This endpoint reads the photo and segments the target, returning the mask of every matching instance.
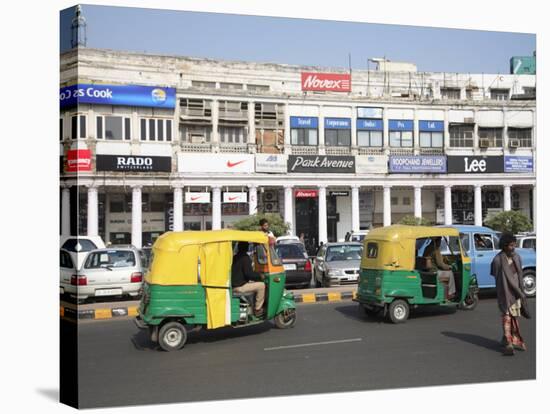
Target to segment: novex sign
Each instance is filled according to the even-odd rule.
[[[345,74],[323,73],[301,72],[301,81],[302,91],[324,91],[347,92],[351,92],[351,74]]]
[[[76,106],[79,104],[93,104],[134,106],[174,109],[175,105],[175,88],[137,85],[115,85],[93,84],[78,84],[67,87],[61,88],[59,96],[60,104],[61,108]]]

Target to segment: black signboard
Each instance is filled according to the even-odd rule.
[[[330,191],[329,194],[330,196],[335,197],[345,197],[349,196],[349,191]]]
[[[96,157],[96,171],[103,171],[128,172],[171,172],[171,157],[161,156],[146,156],[124,155],[98,155]]]
[[[497,173],[504,173],[504,160],[503,156],[477,156],[466,155],[462,156],[447,156],[447,172],[450,173],[476,174]]]
[[[355,173],[356,170],[355,157],[351,156],[325,156],[321,155],[317,156],[299,155],[290,155],[288,160],[287,169],[288,173]]]

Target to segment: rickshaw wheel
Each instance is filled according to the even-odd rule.
[[[404,300],[400,299],[396,299],[389,305],[388,310],[388,316],[391,322],[396,324],[405,322],[408,319],[410,310],[408,302]]]
[[[471,294],[473,293],[468,293],[468,294],[465,298],[459,305],[459,309],[464,310],[474,310],[477,306],[479,302],[479,298],[477,294],[478,293]]]
[[[295,325],[297,316],[295,309],[288,309],[278,314],[274,318],[274,322],[277,328],[282,329],[286,329],[291,328]]]
[[[183,347],[187,339],[187,333],[184,325],[178,322],[168,322],[161,327],[158,338],[159,344],[163,350],[168,351],[172,351],[180,349]]]

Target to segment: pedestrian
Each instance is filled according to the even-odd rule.
[[[262,218],[259,223],[260,227],[260,230],[264,232],[268,237],[269,241],[270,246],[271,245],[275,244],[276,240],[276,239],[274,235],[269,229],[269,223],[267,219],[266,218]]]
[[[514,235],[510,233],[502,233],[500,240],[500,244],[501,252],[496,255],[491,264],[491,275],[496,279],[496,288],[498,305],[501,313],[503,329],[503,334],[502,343],[504,347],[503,355],[514,355],[514,349],[524,351],[527,349],[526,345],[521,335],[519,327],[519,316],[530,318],[529,312],[527,307],[526,298],[521,286],[522,276],[522,264],[521,257],[515,251],[517,241]]]

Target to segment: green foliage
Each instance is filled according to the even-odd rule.
[[[504,211],[494,215],[485,222],[485,225],[497,231],[506,232],[510,232],[514,234],[521,232],[531,231],[533,228],[532,224],[528,217],[521,212],[511,210],[513,211]]]
[[[434,223],[424,218],[419,218],[411,215],[407,215],[402,218],[399,222],[399,224],[407,225],[420,226],[430,226]]]
[[[289,229],[289,225],[285,223],[283,219],[279,214],[273,213],[265,213],[263,214],[257,214],[246,217],[233,223],[232,226],[234,229],[241,230],[256,231],[260,229],[259,223],[262,218],[266,218],[269,223],[269,228],[277,238],[278,236],[286,235]]]

